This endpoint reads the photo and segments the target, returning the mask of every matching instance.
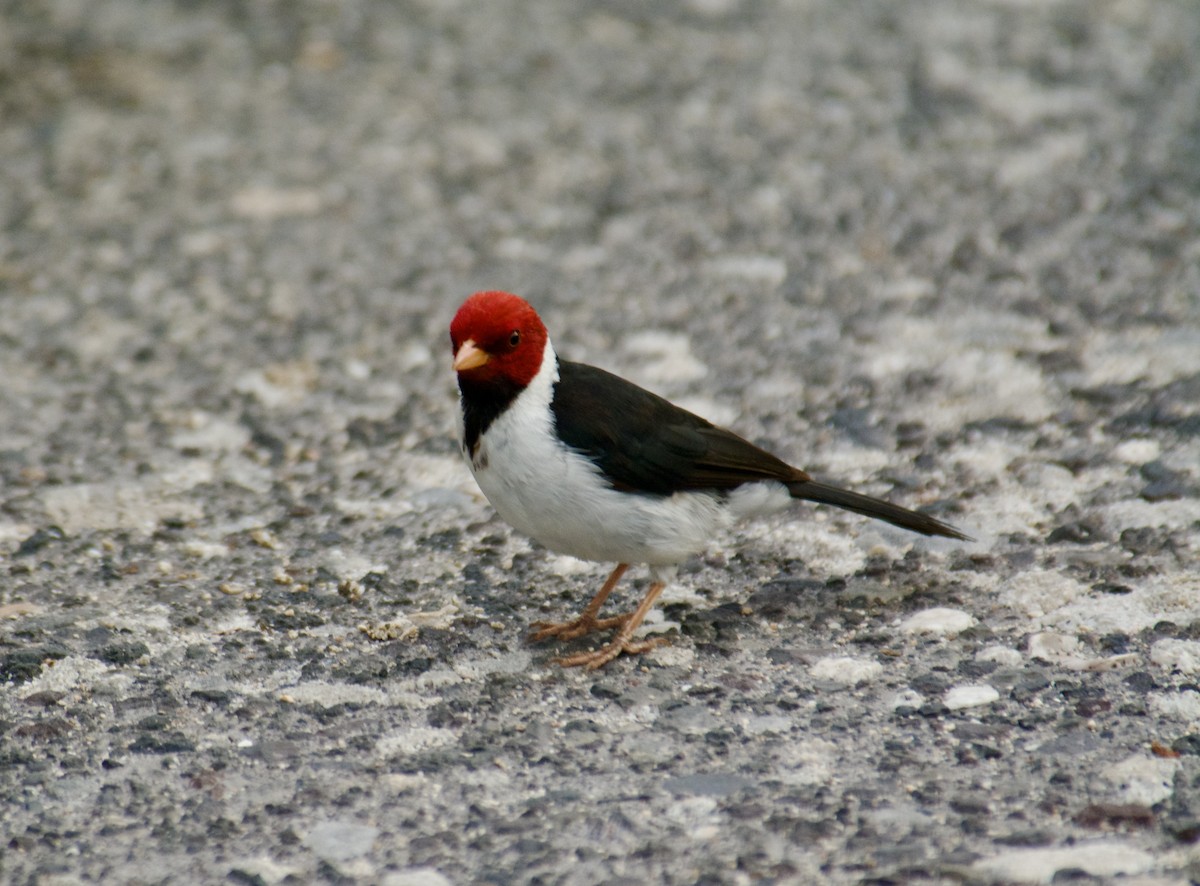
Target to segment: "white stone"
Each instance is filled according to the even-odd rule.
[[[316,388],[318,380],[317,367],[306,361],[291,361],[245,371],[234,381],[234,389],[240,393],[255,396],[265,407],[272,408],[298,405]]]
[[[737,408],[701,395],[691,395],[672,398],[675,404],[717,425],[726,426],[736,424],[741,414]],[[761,390],[756,385],[756,393],[762,394]]]
[[[1175,773],[1180,767],[1179,759],[1147,756],[1134,754],[1102,771],[1103,777],[1116,787],[1120,802],[1151,806],[1170,797],[1173,793]]]
[[[152,532],[163,518],[173,518],[197,522],[203,518],[203,508],[198,502],[174,495],[178,491],[149,483],[125,483],[114,481],[48,487],[42,494],[42,502],[50,521],[58,525],[69,535],[81,534],[89,530],[124,529]]]
[[[1131,634],[1165,620],[1180,624],[1187,624],[1200,618],[1200,575],[1193,570],[1142,578],[1133,584],[1133,593],[1121,595],[1084,594],[1072,603],[1039,620],[1042,627],[1073,632],[1089,632],[1096,635],[1117,631]],[[1187,504],[1187,500],[1154,504],[1139,502],[1154,512],[1123,514],[1110,520],[1110,525],[1138,526],[1142,525],[1183,526],[1200,519],[1200,499],[1194,499],[1194,515],[1189,515],[1185,522],[1171,523],[1166,519],[1167,505]]]
[[[1118,444],[1112,451],[1112,456],[1123,463],[1140,465],[1157,459],[1161,453],[1161,445],[1158,441],[1151,439],[1131,439]]]
[[[1013,648],[996,645],[987,647],[976,653],[975,660],[982,662],[994,662],[1000,665],[1010,667],[1019,666],[1022,662],[1023,658],[1020,652]]]
[[[946,691],[943,697],[943,702],[950,710],[956,710],[990,704],[1000,699],[1000,694],[994,687],[984,684],[976,685],[961,685],[952,687]]]
[[[817,682],[828,683],[843,687],[849,687],[872,681],[883,673],[883,666],[875,661],[845,657],[827,657],[819,660],[810,667],[810,676]]]
[[[840,766],[841,754],[840,749],[831,742],[821,739],[811,739],[796,741],[784,742],[778,758],[779,767],[775,774],[784,783],[794,785],[804,785],[823,784],[833,779]]]
[[[1188,640],[1164,639],[1153,644],[1150,653],[1150,658],[1152,662],[1163,667],[1179,671],[1185,674],[1193,674],[1200,670],[1200,641]]]
[[[480,680],[491,674],[514,674],[528,671],[532,661],[532,654],[523,648],[511,652],[484,657],[464,659],[455,663],[454,670],[465,680]],[[444,630],[451,626],[448,621],[432,621],[426,622],[418,622],[418,624],[428,624]]]
[[[1154,860],[1152,855],[1128,843],[1115,840],[1104,840],[1057,848],[1026,848],[1014,849],[975,863],[973,869],[995,882],[1030,884],[1050,884],[1058,870],[1082,870],[1094,877],[1110,877],[1143,873],[1153,868]]]
[[[976,624],[975,618],[965,611],[941,607],[936,607],[917,612],[902,621],[899,626],[901,631],[908,634],[930,634],[940,636],[951,636],[956,635]]]
[[[689,338],[685,335],[651,331],[642,331],[628,336],[623,343],[624,351],[638,356],[638,376],[644,380],[661,384],[679,383],[697,380],[707,375],[707,366],[692,354]]]
[[[1152,693],[1148,698],[1150,711],[1157,716],[1161,716],[1186,722],[1195,722],[1200,721],[1200,693],[1192,691],[1176,692]]]
[[[1047,631],[1032,635],[1028,641],[1028,653],[1030,657],[1049,662],[1060,661],[1078,656],[1080,643],[1076,637],[1060,633]]]
[[[454,731],[436,727],[418,726],[397,731],[383,736],[376,742],[375,751],[379,757],[384,758],[409,754],[428,749],[449,745],[457,741],[458,737]]]
[[[906,707],[916,709],[921,707],[925,702],[924,696],[916,690],[910,688],[901,691],[895,694],[890,701],[890,705],[893,710],[902,707]]]
[[[749,717],[742,720],[741,724],[744,733],[748,735],[779,734],[790,732],[796,725],[795,721],[790,717],[782,715],[772,715],[768,714]]]
[[[1079,582],[1060,573],[1050,570],[1034,570],[1016,576],[1005,594],[1008,603],[1027,616],[1038,618],[1061,608],[1087,592],[1087,588]]]
[[[333,820],[319,823],[312,828],[304,839],[304,843],[314,854],[323,859],[336,862],[348,861],[370,853],[379,832],[378,828],[353,822]]]
[[[881,835],[892,841],[903,839],[916,831],[922,831],[936,826],[933,817],[919,809],[915,803],[896,797],[891,800],[895,805],[873,810],[863,810],[862,817]]]
[[[245,218],[268,221],[283,217],[315,215],[320,209],[322,201],[319,192],[307,189],[282,189],[259,185],[246,187],[236,192],[230,200],[230,207],[235,215]]]
[[[765,284],[773,288],[779,286],[786,278],[788,270],[786,262],[776,257],[764,255],[727,255],[715,259],[708,263],[707,269],[715,276],[733,279],[743,279]]]
[[[315,704],[328,708],[347,703],[360,705],[371,704],[385,704],[388,696],[381,690],[374,687],[342,683],[329,683],[318,681],[313,681],[283,688],[282,692],[288,696],[292,703],[305,704]]]
[[[551,555],[546,558],[545,565],[547,571],[558,576],[569,576],[593,572],[597,572],[596,565],[591,561],[584,560],[567,555]]]
[[[386,874],[381,880],[381,886],[453,886],[452,881],[435,869],[426,867],[411,868]]]
[[[36,692],[53,692],[94,691],[97,686],[104,685],[119,690],[125,689],[132,679],[129,675],[93,659],[81,656],[68,656],[57,661],[53,667],[44,667],[37,676],[23,684],[9,683],[0,684],[0,688],[17,692],[23,697]]]

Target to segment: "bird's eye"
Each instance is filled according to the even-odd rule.
[[[520,342],[520,334],[518,330],[514,330],[511,334],[509,338],[509,346],[515,348]]]

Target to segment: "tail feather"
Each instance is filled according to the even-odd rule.
[[[794,498],[830,505],[887,522],[893,525],[929,536],[940,536],[969,541],[973,539],[954,527],[932,517],[874,498],[811,480],[792,482],[788,486],[790,494]]]

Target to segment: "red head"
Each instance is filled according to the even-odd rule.
[[[460,379],[480,384],[505,383],[523,388],[529,384],[541,367],[543,354],[548,335],[542,321],[532,307],[520,297],[501,291],[482,291],[470,296],[459,309],[450,326],[450,336],[454,358],[454,367]]]

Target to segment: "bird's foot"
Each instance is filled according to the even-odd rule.
[[[534,632],[529,637],[529,642],[539,642],[553,637],[564,641],[578,638],[594,632],[622,627],[629,619],[633,613],[600,619],[585,614],[571,621],[558,623],[550,622],[535,622],[531,626]]]
[[[581,666],[589,670],[596,670],[621,655],[637,655],[669,643],[669,638],[661,636],[652,637],[644,640],[634,641],[626,637],[619,636],[610,643],[600,649],[568,656],[554,658],[553,661],[563,667],[574,667]]]

